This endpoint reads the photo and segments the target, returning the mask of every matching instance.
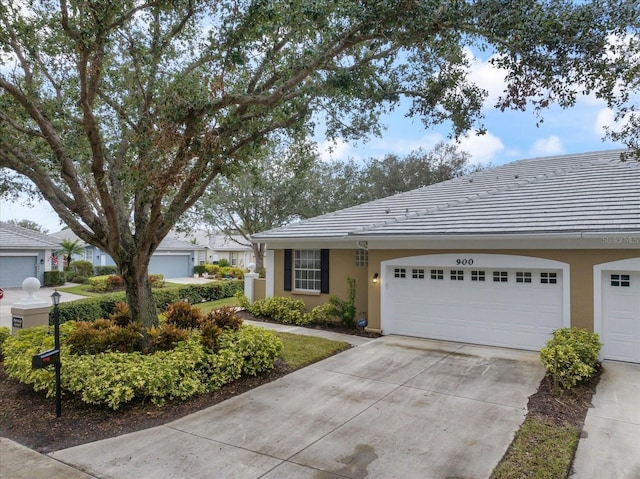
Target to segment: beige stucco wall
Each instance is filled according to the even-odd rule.
[[[364,267],[355,267],[355,260],[356,250],[349,249],[345,250],[330,250],[329,265],[329,278],[330,294],[318,294],[300,293],[284,291],[284,250],[274,250],[274,296],[292,296],[303,300],[307,306],[309,310],[316,306],[327,302],[331,294],[347,300],[348,287],[347,278],[351,277],[355,279],[357,318],[368,315],[367,280],[368,269]]]
[[[530,249],[490,250],[482,249],[474,250],[464,249],[465,256],[476,253],[520,255],[554,260],[569,264],[570,270],[570,294],[571,326],[593,330],[593,301],[594,297],[593,284],[593,265],[640,256],[637,250],[625,249],[592,249],[570,250],[563,249],[551,250]],[[433,254],[460,253],[460,249],[440,249],[434,250],[409,249],[405,250],[369,250],[369,267],[355,267],[355,250],[330,250],[330,293],[346,300],[347,290],[346,277],[356,278],[356,299],[358,314],[365,313],[369,323],[369,328],[380,329],[380,281],[376,285],[372,281],[373,274],[381,272],[381,262],[397,258]],[[329,294],[310,295],[283,291],[283,267],[284,255],[283,250],[274,250],[274,283],[276,296],[292,296],[300,298],[311,308],[327,301]]]

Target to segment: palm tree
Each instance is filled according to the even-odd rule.
[[[57,252],[58,255],[64,255],[65,262],[64,263],[64,269],[67,270],[72,260],[72,256],[75,254],[82,254],[85,248],[80,244],[80,240],[76,240],[72,241],[68,239],[63,239],[60,243],[60,248]]]

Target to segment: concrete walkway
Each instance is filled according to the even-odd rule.
[[[574,471],[570,479],[589,479],[596,478],[619,479],[640,479],[640,365],[627,363],[603,361],[603,373],[593,399],[593,407],[588,411],[583,430],[583,436],[579,443],[574,463]]]

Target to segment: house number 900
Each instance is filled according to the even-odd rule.
[[[473,259],[456,259],[456,264],[459,265],[473,265]]]

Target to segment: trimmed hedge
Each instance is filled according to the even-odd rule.
[[[55,270],[50,271],[44,271],[44,282],[43,286],[48,287],[60,286],[65,284],[66,280],[66,276],[63,271]]]
[[[234,296],[237,291],[244,291],[244,281],[237,280],[235,281],[225,281],[213,282],[200,285],[187,285],[176,287],[152,290],[156,308],[163,311],[169,304],[182,300],[186,300],[193,305],[203,302],[212,301]],[[88,298],[66,303],[62,303],[59,307],[60,323],[76,320],[91,321],[101,318],[107,318],[115,312],[117,302],[126,302],[126,295],[123,291],[103,295],[98,298]],[[50,309],[49,322],[53,325],[53,308]]]

